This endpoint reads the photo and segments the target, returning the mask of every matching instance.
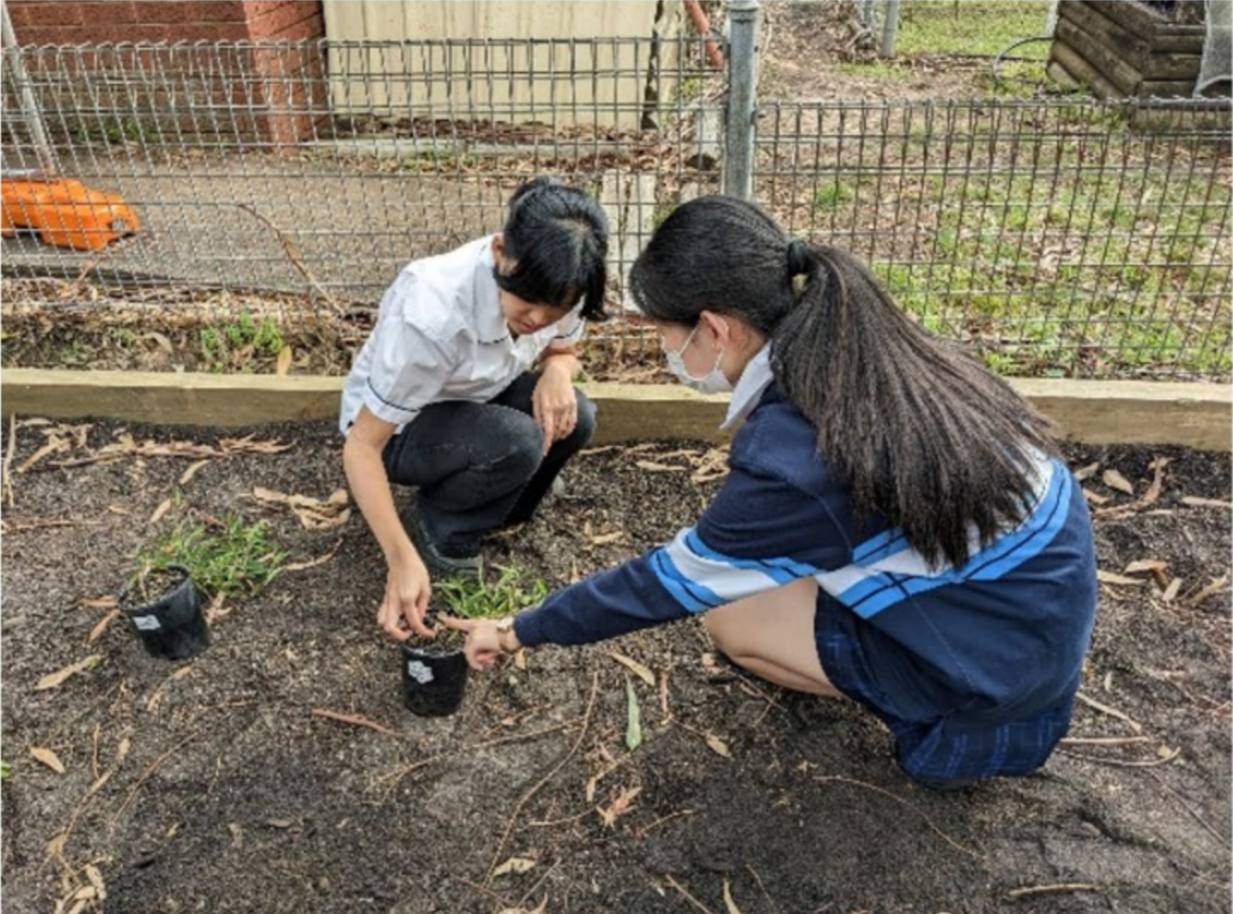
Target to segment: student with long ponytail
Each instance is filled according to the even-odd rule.
[[[985,777],[1029,775],[1043,764],[1067,730],[1094,619],[1096,590],[1093,536],[1082,491],[1057,453],[1048,425],[1009,385],[950,344],[931,337],[899,310],[866,267],[848,253],[788,239],[770,216],[753,204],[720,196],[692,200],[665,220],[632,270],[633,292],[658,327],[671,365],[683,382],[708,392],[734,388],[727,423],[746,420],[732,442],[730,477],[697,522],[662,548],[554,594],[541,606],[499,623],[453,623],[468,632],[468,657],[479,669],[521,645],[587,643],[697,613],[721,650],[752,673],[790,689],[854,699],[885,721],[895,737],[897,762],[909,775],[932,788],[954,788]]]

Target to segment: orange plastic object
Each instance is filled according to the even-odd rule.
[[[80,250],[98,250],[121,237],[138,231],[141,227],[137,216],[120,195],[105,193],[88,188],[78,180],[43,177],[23,177],[0,180],[2,203],[0,207],[0,234],[11,238],[19,228],[36,231],[43,243]]]

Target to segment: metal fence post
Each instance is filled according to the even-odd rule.
[[[21,52],[10,18],[7,6],[0,6],[0,42],[5,60],[10,69],[14,84],[18,91],[18,97],[21,114],[20,120],[26,124],[42,171],[49,175],[57,173],[56,160],[44,126],[40,107],[21,58]]]
[[[761,3],[757,0],[732,0],[727,4],[730,32],[729,55],[729,80],[723,168],[723,192],[750,200],[753,187],[752,174],[754,159],[754,131],[756,111],[756,91],[758,43]]]
[[[899,22],[900,8],[900,0],[885,0],[885,17],[881,40],[881,56],[887,58],[894,57],[897,31]]]

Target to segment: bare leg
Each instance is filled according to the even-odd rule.
[[[816,610],[817,584],[812,578],[806,578],[710,611],[701,618],[715,644],[736,663],[763,679],[789,689],[827,697],[843,697],[828,680],[819,660],[814,635],[814,618]]]

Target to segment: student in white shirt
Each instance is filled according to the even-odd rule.
[[[481,538],[491,531],[530,520],[567,460],[590,441],[595,428],[595,407],[571,382],[579,367],[573,345],[581,338],[584,320],[603,320],[608,227],[602,209],[590,195],[549,178],[537,178],[520,187],[511,198],[505,229],[445,254],[410,262],[385,294],[375,328],[354,363],[342,396],[340,427],[345,436],[344,467],[351,490],[385,555],[389,575],[377,622],[396,639],[434,634],[424,621],[433,578],[477,573]],[[418,487],[418,497],[402,522],[395,507],[389,483]]]

